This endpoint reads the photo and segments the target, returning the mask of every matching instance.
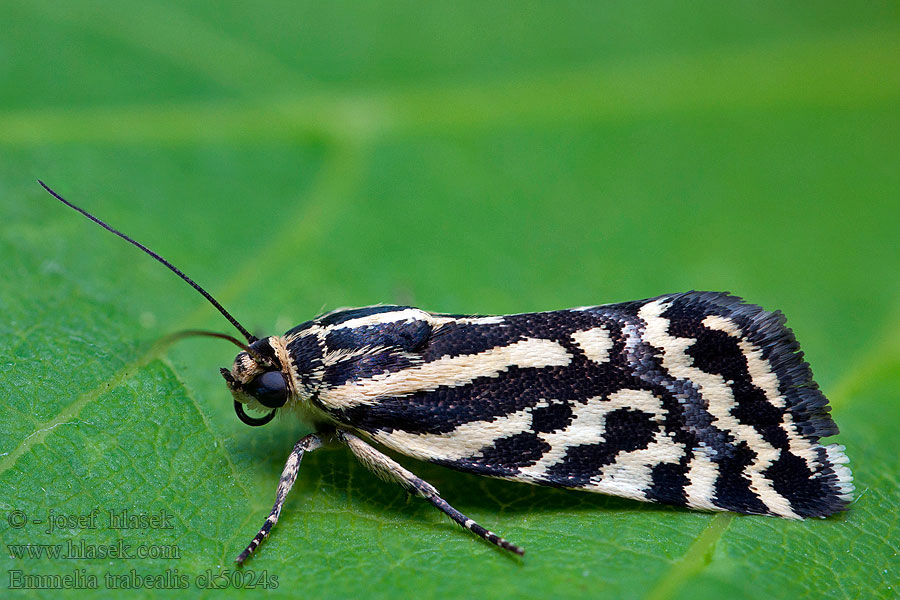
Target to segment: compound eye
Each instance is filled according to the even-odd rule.
[[[281,408],[286,402],[289,394],[287,382],[283,373],[279,371],[270,371],[262,374],[249,383],[244,385],[244,391],[248,394],[252,396],[265,406],[269,408]]]

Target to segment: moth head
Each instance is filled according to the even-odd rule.
[[[236,356],[231,370],[223,368],[221,372],[234,398],[235,411],[241,421],[252,426],[259,426],[270,422],[279,408],[283,407],[293,395],[293,389],[286,353],[282,338],[274,336],[255,341]],[[260,418],[250,417],[243,408],[254,410],[268,410],[271,412]]]

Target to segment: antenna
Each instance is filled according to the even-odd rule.
[[[247,340],[250,345],[259,339],[252,335],[217,301],[205,290],[171,263],[139,242],[113,228],[84,210],[64,199],[42,181],[38,180],[39,184],[50,194],[59,201],[80,213],[100,226],[137,247],[168,268],[196,290],[214,306]]]

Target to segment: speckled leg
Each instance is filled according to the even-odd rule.
[[[301,460],[305,452],[310,452],[321,447],[323,443],[321,437],[316,434],[310,434],[299,440],[293,448],[287,460],[276,491],[276,500],[271,512],[257,534],[242,553],[235,559],[238,564],[242,564],[267,536],[278,520],[286,497],[296,480]]]
[[[524,555],[524,550],[489,531],[451,506],[440,497],[438,490],[403,467],[398,463],[349,432],[338,430],[337,438],[348,446],[361,463],[383,480],[395,482],[399,484],[410,492],[423,497],[457,523],[493,544],[519,555]]]

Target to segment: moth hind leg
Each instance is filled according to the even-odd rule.
[[[256,535],[240,555],[234,560],[238,565],[242,564],[267,536],[278,520],[286,497],[296,480],[301,460],[304,454],[319,448],[324,444],[319,434],[310,434],[299,440],[294,446],[286,462],[276,490],[276,499],[271,512]]]
[[[449,516],[453,521],[469,530],[491,543],[520,556],[524,556],[524,549],[511,543],[487,529],[483,527],[454,508],[439,496],[435,495],[427,498],[431,504]]]
[[[346,431],[338,430],[337,438],[346,444],[362,464],[383,480],[397,483],[408,491],[426,499],[434,506],[450,517],[453,521],[494,545],[521,556],[524,550],[481,526],[447,503],[440,495],[436,488],[409,471],[388,456],[374,448],[358,437]]]

